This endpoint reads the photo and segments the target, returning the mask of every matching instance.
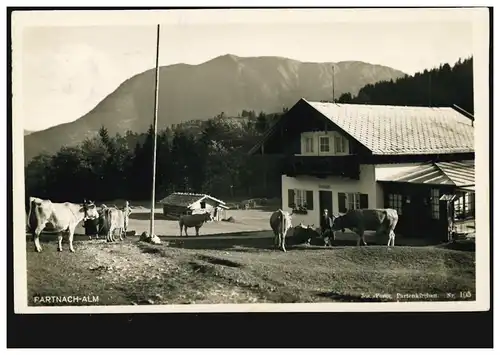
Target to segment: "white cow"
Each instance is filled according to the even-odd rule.
[[[285,242],[286,236],[289,229],[292,228],[292,214],[289,213],[280,209],[276,210],[278,211],[273,212],[270,218],[270,225],[272,229],[275,236],[274,241],[276,246],[286,253]]]
[[[30,197],[30,202],[28,220],[28,228],[32,235],[36,251],[41,253],[42,249],[39,240],[39,236],[44,229],[48,231],[58,232],[58,251],[62,251],[62,233],[68,233],[69,247],[70,252],[74,252],[73,242],[74,232],[77,225],[83,220],[90,218],[98,218],[98,212],[94,203],[85,201],[83,204],[76,204],[67,202],[63,203],[54,203],[49,200],[45,200],[35,197]]]

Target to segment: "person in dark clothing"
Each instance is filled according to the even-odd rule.
[[[335,235],[332,229],[333,223],[333,219],[329,216],[328,209],[325,209],[322,217],[320,222],[321,234],[323,238],[325,247],[326,246],[331,246],[331,238],[335,239]]]
[[[98,239],[99,229],[99,218],[95,218],[93,219],[88,219],[84,222],[85,234],[85,235],[89,237],[90,240],[94,235],[95,239]]]

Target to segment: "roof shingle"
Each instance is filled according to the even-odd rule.
[[[419,107],[329,103],[311,102],[303,99],[308,104],[365,146],[377,155],[430,154],[465,153],[474,151],[474,129],[470,119],[452,108],[446,107]]]

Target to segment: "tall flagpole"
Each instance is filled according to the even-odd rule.
[[[156,165],[157,141],[157,127],[158,105],[159,77],[159,50],[160,30],[160,26],[158,23],[157,28],[156,55],[156,69],[155,84],[154,117],[154,123],[153,128],[154,132],[153,143],[153,153],[152,176],[152,189],[151,204],[150,227],[150,236],[152,237],[154,234],[154,224],[155,202],[155,187]]]

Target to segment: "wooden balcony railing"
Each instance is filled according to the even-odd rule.
[[[284,174],[289,176],[310,175],[319,177],[338,176],[359,180],[360,174],[360,163],[357,155],[346,155],[344,156],[289,156],[285,158],[284,165]]]

